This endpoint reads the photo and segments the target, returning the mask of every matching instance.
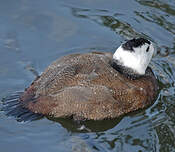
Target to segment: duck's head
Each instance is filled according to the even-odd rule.
[[[148,65],[150,62],[153,55],[154,51],[155,50],[153,44],[148,40],[143,38],[139,38],[135,39],[135,38],[133,39],[128,41],[120,46],[113,55],[113,60],[117,61],[117,63],[123,67],[125,67],[132,70],[135,74],[142,75],[144,75]]]

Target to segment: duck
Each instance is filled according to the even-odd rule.
[[[46,68],[46,70],[32,82],[30,86],[23,91],[8,96],[3,99],[3,111],[9,116],[14,116],[19,120],[25,121],[28,120],[34,120],[42,116],[57,118],[71,118],[75,120],[100,120],[116,118],[137,110],[145,108],[154,103],[157,95],[158,86],[156,78],[151,68],[148,66],[155,51],[154,45],[151,41],[144,38],[133,38],[135,39],[128,40],[121,44],[114,53],[108,52],[99,52],[95,51],[93,52],[72,54],[59,58]]]

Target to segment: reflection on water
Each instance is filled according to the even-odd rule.
[[[123,22],[116,18],[119,16],[120,16],[124,15],[122,14],[117,13],[111,14],[106,10],[97,10],[85,9],[75,8],[71,8],[72,14],[73,15],[76,17],[83,18],[91,20],[100,25],[105,26],[109,28],[113,31],[120,35],[121,36],[126,37],[124,38],[130,39],[136,37],[141,36],[141,34],[137,33],[131,25],[127,23]],[[105,11],[106,13],[106,14],[104,13]]]
[[[66,128],[68,131],[75,132],[99,132],[106,131],[113,128],[119,123],[122,118],[122,117],[110,120],[95,121],[91,120],[79,122],[77,122],[70,118],[65,119],[59,118],[51,118],[49,117],[47,118],[53,121],[57,122],[62,125],[62,127]]]
[[[138,0],[138,2],[142,5],[155,8],[157,10],[152,10],[151,12],[145,11],[147,12],[137,12],[136,10],[136,14],[145,20],[149,22],[155,23],[162,27],[173,34],[175,34],[175,22],[171,15],[175,16],[175,7],[174,10],[172,5],[169,5],[164,2],[160,2],[156,1],[155,2],[149,1],[142,1]]]
[[[142,36],[154,41],[157,47],[157,53],[150,65],[153,69],[159,83],[159,94],[158,98],[152,106],[146,109],[129,114],[121,118],[96,122],[92,121],[83,122],[79,124],[67,119],[50,120],[46,119],[25,124],[20,124],[11,118],[8,118],[0,112],[0,146],[2,151],[21,151],[21,149],[29,149],[25,151],[85,151],[120,151],[125,152],[129,151],[146,152],[155,151],[170,152],[175,151],[175,91],[175,7],[175,1],[169,0],[127,0],[123,2],[122,0],[116,1],[111,0],[107,1],[90,0],[84,1],[77,0],[73,1],[43,1],[39,0],[33,1],[23,1],[21,0],[14,4],[8,0],[0,2],[0,51],[1,55],[0,66],[0,98],[13,91],[21,90],[28,86],[38,72],[42,72],[45,67],[52,61],[58,57],[71,53],[82,52],[87,52],[92,50],[109,51],[113,51],[123,40],[132,38],[138,36]],[[23,143],[29,143],[29,146]],[[43,147],[39,146],[41,143]]]

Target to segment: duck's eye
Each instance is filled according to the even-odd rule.
[[[146,50],[146,52],[149,52],[149,45]]]

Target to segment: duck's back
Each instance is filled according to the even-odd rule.
[[[79,54],[69,55],[57,60],[49,66],[41,76],[37,78],[25,92],[21,95],[20,100],[24,107],[35,113],[38,113],[46,115],[51,115],[55,117],[67,117],[72,116],[76,119],[91,119],[98,120],[108,118],[113,118],[137,109],[146,107],[146,106],[151,104],[156,95],[157,85],[156,80],[153,74],[149,68],[147,71],[147,75],[135,80],[128,79],[111,66],[112,57],[112,53],[103,53],[93,52],[95,53]]]
[[[110,53],[104,53],[92,52],[94,53],[81,54],[77,54],[69,55],[57,60],[51,64],[39,78],[35,81],[33,85],[34,85],[37,91],[36,94],[48,94],[46,95],[54,94],[63,89],[66,89],[67,87],[83,85],[89,85],[93,81],[91,80],[99,79],[99,76],[106,74],[108,72],[110,64],[109,64],[112,58],[112,54]]]

